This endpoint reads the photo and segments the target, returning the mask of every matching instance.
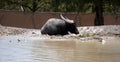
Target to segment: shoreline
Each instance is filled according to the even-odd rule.
[[[55,35],[51,36],[47,35],[41,35],[40,30],[41,29],[30,29],[22,28],[12,27],[4,26],[0,25],[0,37],[5,36],[13,36],[26,37],[31,38],[29,37],[44,39],[66,39],[81,40],[91,40],[95,39],[103,41],[102,40],[102,39],[114,37],[113,38],[117,37],[115,38],[120,38],[120,25],[111,25],[97,26],[92,26],[78,27],[79,32],[80,33],[76,35],[74,34],[70,34],[62,36],[58,35],[60,36]]]

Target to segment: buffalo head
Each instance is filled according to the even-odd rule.
[[[66,17],[66,18],[61,15],[63,14],[60,14],[61,19],[65,21],[66,22],[66,26],[69,32],[70,31],[72,33],[79,34],[78,30],[76,26],[76,23],[72,20],[71,20]]]

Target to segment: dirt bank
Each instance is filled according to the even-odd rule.
[[[45,35],[41,35],[40,30],[41,29],[28,29],[24,28],[10,27],[0,25],[0,36],[11,36],[11,35],[29,37],[38,37],[46,39],[84,39],[82,38],[87,39],[101,39],[103,37],[112,37],[110,36],[114,37],[112,36],[116,37],[120,37],[120,25],[113,25],[99,26],[92,26],[78,27],[79,33],[81,33],[77,35],[73,34],[66,35],[62,36],[53,36]]]

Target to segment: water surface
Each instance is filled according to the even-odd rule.
[[[101,42],[95,41],[88,41],[68,40],[45,40],[37,39],[37,40],[29,38],[26,40],[22,38],[14,37],[15,36],[11,37],[7,36],[9,37],[0,37],[0,62],[119,62],[120,60],[120,39],[118,38],[110,40],[108,39],[103,45]]]

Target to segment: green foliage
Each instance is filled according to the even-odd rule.
[[[105,12],[116,13],[120,13],[120,0],[108,0],[104,2],[104,10]]]
[[[87,34],[78,34],[78,37],[92,37],[96,35],[91,33],[92,34],[88,33],[85,33]]]
[[[0,0],[0,9],[11,10],[25,11],[29,11],[36,12],[34,11],[46,12],[79,12],[86,13],[90,13],[94,12],[95,3],[96,4],[100,3],[99,2],[99,0]],[[103,8],[104,12],[119,13],[120,13],[120,0],[103,0]]]

